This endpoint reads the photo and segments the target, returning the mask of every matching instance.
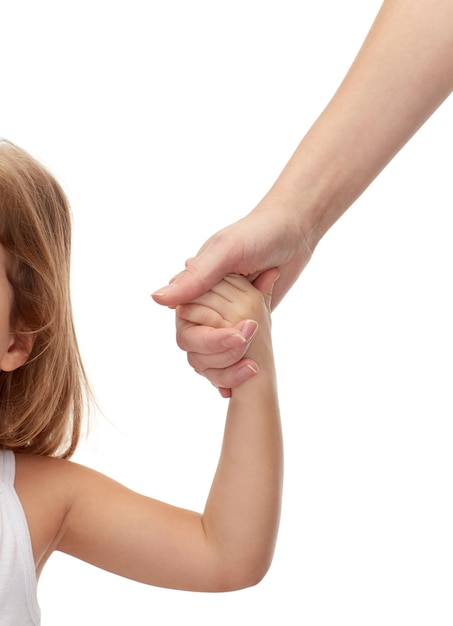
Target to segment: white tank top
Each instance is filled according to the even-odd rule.
[[[30,535],[24,511],[14,487],[15,473],[15,457],[12,451],[6,450],[0,450],[0,626],[40,626],[40,612],[37,599],[37,583]]]

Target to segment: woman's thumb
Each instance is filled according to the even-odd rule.
[[[280,276],[280,272],[278,268],[272,268],[262,273],[254,280],[253,285],[262,293],[269,308],[271,307],[271,302],[273,289],[275,284]]]
[[[172,307],[192,300],[206,292],[214,286],[224,275],[224,268],[219,264],[213,264],[209,251],[191,259],[186,264],[186,268],[174,277],[169,284],[155,291],[152,295],[153,299],[158,303],[163,305]]]

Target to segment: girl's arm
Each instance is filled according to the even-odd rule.
[[[25,509],[31,532],[38,571],[52,551],[56,549],[118,574],[149,584],[189,590],[220,591],[232,590],[257,583],[267,571],[272,558],[279,520],[282,479],[282,444],[270,331],[269,308],[274,274],[270,272],[261,279],[263,294],[241,277],[229,277],[185,311],[195,321],[207,313],[212,323],[228,325],[245,318],[257,319],[259,327],[253,348],[253,356],[261,370],[252,380],[234,390],[229,406],[221,454],[204,513],[200,514],[172,506],[137,494],[98,473],[73,463],[56,459],[18,456],[16,487]]]
[[[259,372],[250,380],[235,389],[229,404],[224,442],[220,460],[203,517],[203,524],[207,535],[217,546],[217,553],[225,563],[238,581],[243,580],[245,585],[258,581],[269,567],[272,558],[280,514],[280,502],[283,472],[282,443],[273,355],[271,343],[270,317],[267,313],[271,305],[272,286],[278,275],[277,270],[272,270],[260,279],[259,287],[266,295],[265,316],[261,303],[258,310],[252,300],[262,300],[262,295],[241,276],[229,276],[210,292],[199,298],[209,316],[203,323],[209,323],[214,326],[230,326],[243,319],[251,318],[258,321],[258,329],[249,355],[259,364]],[[177,312],[194,322],[203,314],[191,305],[187,305]],[[237,295],[238,288],[244,291],[239,299]],[[234,518],[229,514],[224,514],[235,510]],[[248,572],[253,574],[247,583]],[[220,314],[223,319],[215,319]]]

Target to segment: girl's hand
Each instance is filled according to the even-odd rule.
[[[227,342],[218,353],[209,354],[193,351],[188,351],[188,361],[197,372],[205,376],[216,386],[224,397],[231,397],[231,389],[224,386],[231,374],[234,378],[235,386],[253,376],[259,371],[255,360],[257,349],[249,348],[259,328],[270,337],[270,311],[273,286],[279,277],[279,271],[274,268],[260,275],[253,286],[245,277],[230,274],[210,291],[186,305],[179,305],[176,309],[178,327],[184,326],[186,337],[196,337],[202,325],[208,331],[220,333],[219,329],[236,329],[235,333],[226,337],[227,341],[231,337],[239,344],[231,349]],[[181,346],[179,336],[177,343]],[[248,357],[243,358],[246,352]]]

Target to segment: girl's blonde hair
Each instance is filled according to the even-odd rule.
[[[6,273],[14,294],[9,324],[18,342],[34,341],[27,363],[12,372],[0,371],[0,447],[31,454],[71,457],[80,438],[83,411],[86,405],[88,386],[80,356],[73,325],[70,291],[71,216],[68,201],[60,185],[42,165],[20,148],[4,140],[0,140],[0,243],[6,252]]]

